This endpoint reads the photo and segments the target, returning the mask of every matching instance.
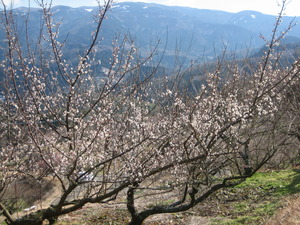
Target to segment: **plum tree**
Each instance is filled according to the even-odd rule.
[[[132,217],[131,224],[141,224],[148,217],[155,214],[178,212],[190,209],[220,189],[239,184],[262,168],[273,156],[295,140],[294,136],[288,135],[290,126],[283,122],[286,107],[281,107],[286,88],[296,82],[299,77],[300,61],[296,60],[289,68],[279,68],[279,56],[273,57],[272,48],[280,43],[282,36],[276,37],[282,14],[279,14],[271,41],[267,43],[268,50],[253,69],[247,72],[236,62],[219,61],[214,71],[207,72],[203,77],[205,81],[195,95],[186,94],[170,81],[164,83],[162,78],[153,78],[159,64],[142,77],[139,71],[146,62],[150,62],[155,54],[157,46],[146,57],[141,57],[130,36],[119,39],[112,40],[110,67],[104,69],[95,57],[102,26],[113,2],[109,0],[99,7],[95,32],[93,32],[91,43],[78,59],[76,65],[70,63],[64,57],[64,43],[58,42],[60,22],[54,21],[51,9],[51,2],[37,1],[42,11],[42,26],[37,40],[32,41],[26,34],[26,45],[20,40],[13,9],[7,9],[3,1],[2,22],[6,37],[5,58],[1,64],[2,73],[0,111],[1,165],[0,178],[2,194],[17,177],[29,177],[39,181],[50,178],[59,185],[60,195],[57,200],[23,216],[16,218],[0,198],[0,208],[8,224],[42,224],[45,219],[54,224],[59,216],[75,211],[89,203],[105,203],[116,200],[122,191],[127,191],[127,207]],[[151,205],[138,208],[136,201],[141,198]],[[224,68],[229,71],[225,77],[222,73]],[[103,69],[102,73],[96,73],[98,67]],[[168,202],[157,201],[166,198]]]

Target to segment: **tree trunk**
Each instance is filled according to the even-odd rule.
[[[132,218],[129,224],[130,225],[142,225],[143,221],[147,218],[142,218],[138,216],[133,218]]]
[[[38,218],[34,219],[35,218],[23,218],[19,219],[15,221],[11,224],[10,222],[9,225],[41,225],[43,224],[43,220],[42,220]]]

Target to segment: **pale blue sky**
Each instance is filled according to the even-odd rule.
[[[279,11],[282,0],[118,0],[117,2],[131,1],[132,2],[140,2],[155,3],[167,5],[185,6],[190,7],[204,9],[214,9],[232,12],[238,12],[244,10],[253,10],[268,14],[276,15]],[[53,0],[54,5],[66,5],[74,7],[85,6],[90,6],[97,5],[96,0]],[[287,0],[288,4],[287,3],[286,15],[293,16],[300,16],[300,0]],[[15,7],[28,5],[28,0],[3,0],[7,3],[12,1]],[[35,1],[31,1],[32,3]]]

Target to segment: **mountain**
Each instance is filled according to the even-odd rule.
[[[203,60],[212,59],[221,54],[225,47],[229,51],[236,51],[239,55],[250,49],[259,49],[264,43],[260,37],[260,33],[268,39],[272,31],[277,17],[253,11],[244,11],[237,13],[232,13],[214,10],[197,9],[185,7],[166,6],[155,4],[125,2],[114,5],[108,14],[108,18],[104,22],[101,32],[103,39],[98,47],[101,53],[100,57],[102,61],[107,63],[108,56],[111,52],[111,42],[117,36],[129,33],[135,40],[142,53],[146,53],[156,40],[161,39],[160,52],[164,51],[165,60],[162,62],[166,67],[172,67],[174,63],[174,55],[178,54],[182,61],[187,53],[188,57],[187,61],[194,60],[201,56],[204,56]],[[98,7],[85,7],[73,8],[65,6],[56,6],[51,9],[54,16],[54,21],[62,23],[60,30],[60,41],[66,41],[65,51],[66,53],[65,57],[70,60],[74,60],[74,56],[79,55],[91,41],[91,32],[95,29],[96,25],[94,21],[94,17],[97,13]],[[33,41],[40,33],[41,10],[37,9],[31,9],[29,19],[29,35]],[[18,30],[22,37],[24,37],[25,27],[23,22],[27,15],[28,9],[24,8],[15,9],[15,11],[18,22]],[[284,17],[281,30],[286,29],[291,21],[299,22],[300,18]],[[300,29],[297,27],[288,34],[292,37],[300,39]],[[5,40],[4,32],[0,33],[0,39]]]
[[[282,45],[276,46],[273,47],[274,53],[272,54],[277,54],[281,56],[281,62],[284,66],[284,67],[288,66],[295,61],[295,59],[299,58],[300,56],[300,38],[295,37],[291,37],[287,36],[282,42]],[[267,46],[263,46],[250,57],[253,58],[259,57],[263,56],[268,50],[268,48]]]

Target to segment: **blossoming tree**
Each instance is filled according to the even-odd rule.
[[[100,66],[94,55],[104,19],[113,1],[109,0],[98,8],[97,27],[93,34],[91,44],[79,58],[76,65],[70,64],[64,57],[64,43],[58,42],[59,28],[60,23],[53,21],[50,3],[43,1],[38,1],[42,11],[43,24],[38,41],[33,46],[27,36],[26,46],[22,45],[16,29],[13,10],[7,10],[3,1],[2,19],[7,40],[6,57],[2,64],[2,72],[4,76],[1,87],[3,98],[0,103],[1,117],[1,152],[0,191],[4,192],[6,187],[18,177],[30,177],[38,181],[51,178],[59,185],[60,194],[57,200],[26,215],[16,218],[0,200],[0,208],[8,224],[42,224],[45,219],[52,225],[58,217],[79,209],[89,203],[104,203],[115,200],[126,192],[127,206],[132,218],[131,224],[141,224],[148,217],[155,214],[178,212],[190,209],[220,189],[236,185],[255,173],[277,152],[293,141],[294,136],[286,135],[289,127],[281,121],[285,112],[282,103],[285,88],[299,78],[299,60],[288,68],[280,69],[278,57],[273,58],[272,49],[279,42],[282,36],[276,37],[282,13],[279,17],[271,41],[267,43],[269,50],[251,70],[247,71],[236,62],[219,61],[214,69],[203,76],[205,81],[195,95],[184,93],[178,81],[162,82],[162,78],[153,79],[156,68],[145,76],[139,75],[139,69],[154,56],[156,49],[141,59],[133,42],[127,35],[121,40],[113,40],[110,66],[99,78],[93,69]],[[141,198],[155,204],[148,207],[139,205],[137,200]],[[156,198],[169,198],[168,204],[157,203]]]

